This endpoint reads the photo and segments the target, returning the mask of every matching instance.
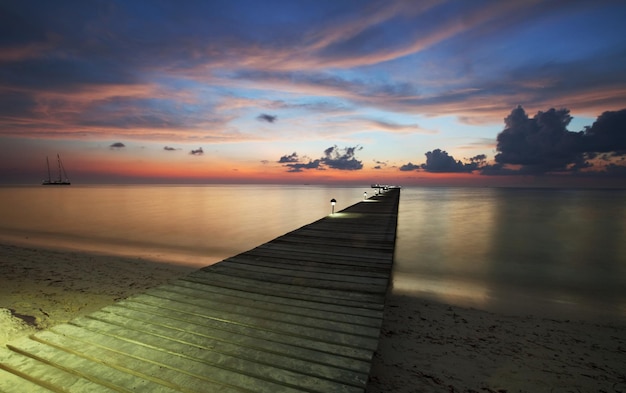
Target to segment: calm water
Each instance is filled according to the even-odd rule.
[[[13,236],[33,242],[90,249],[107,252],[138,255],[198,266],[204,266],[252,248],[330,214],[330,199],[335,198],[337,211],[363,199],[363,189],[296,186],[73,186],[67,187],[26,187],[0,188],[0,235]]]
[[[403,188],[401,196],[393,285],[394,292],[406,292],[450,303],[497,311],[554,315],[559,317],[626,319],[626,191],[471,188]],[[91,250],[170,260],[196,266],[204,266],[244,251],[326,216],[330,211],[330,198],[338,199],[337,211],[358,202],[371,189],[306,186],[74,186],[68,187],[0,187],[0,236],[33,244],[69,246]]]
[[[602,318],[626,320],[626,190],[580,190],[485,188],[415,188],[402,190],[400,207],[393,290],[414,293],[446,302],[502,312],[551,315],[575,319]]]

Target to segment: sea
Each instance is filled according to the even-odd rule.
[[[442,303],[513,315],[534,315],[560,319],[626,322],[626,190],[599,189],[404,187],[401,191],[395,256],[390,291]],[[136,257],[200,267],[206,266],[245,251],[331,214],[331,198],[336,200],[335,212],[350,206],[375,193],[369,186],[351,187],[308,185],[74,185],[70,186],[0,186],[0,242],[69,249]]]

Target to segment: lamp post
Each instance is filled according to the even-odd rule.
[[[330,202],[331,202],[331,214],[334,214],[334,209],[336,202],[336,201],[333,197]]]
[[[368,199],[367,198],[367,192],[364,192],[364,200]]]

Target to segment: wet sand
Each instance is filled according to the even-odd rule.
[[[626,325],[501,315],[468,308],[456,307],[412,297],[388,294],[378,351],[374,356],[367,392],[626,392]],[[111,256],[74,251],[54,250],[21,245],[0,244],[0,344],[95,311],[118,300],[134,295],[194,271],[197,267],[162,263],[139,258]]]

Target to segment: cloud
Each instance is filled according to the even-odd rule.
[[[204,153],[202,147],[197,148],[199,149],[191,150],[190,153],[192,155],[203,155]]]
[[[283,156],[279,159],[278,163],[294,163],[299,162],[299,158],[296,152],[292,153],[293,154]]]
[[[470,157],[469,160],[471,163],[475,163],[479,165],[479,166],[483,165],[486,161],[487,160],[487,156],[484,154],[480,154],[473,157]]]
[[[388,164],[388,162],[384,161],[374,160],[375,166],[374,165],[373,169],[382,169],[382,168],[387,166]]]
[[[454,173],[471,172],[485,166],[486,155],[482,154],[469,158],[470,163],[463,163],[447,153],[447,152],[440,149],[436,149],[426,153],[426,163],[419,165],[410,162],[401,166],[398,170],[403,171],[416,171],[423,170],[427,172],[446,173]]]
[[[289,163],[285,165],[285,166],[289,168],[287,172],[295,173],[296,172],[301,172],[306,169],[324,169],[320,167],[321,161],[318,159],[310,161],[307,163]]]
[[[277,161],[288,168],[288,172],[302,172],[303,170],[314,169],[322,170],[327,169],[346,170],[350,171],[363,169],[362,161],[355,159],[355,152],[362,150],[362,146],[347,147],[340,149],[336,145],[325,149],[323,157],[313,160],[308,159],[308,162],[302,162],[296,152],[289,155],[284,155]]]
[[[626,155],[626,109],[614,112],[608,111],[601,114],[591,126],[586,128],[583,138],[582,137],[585,152],[596,152],[600,153],[607,152],[612,152],[618,155]]]
[[[611,163],[604,168],[603,174],[606,174],[607,176],[616,177],[622,177],[626,178],[626,165],[619,165]]]
[[[582,165],[584,160],[581,139],[582,134],[568,131],[567,126],[572,119],[567,109],[551,109],[545,112],[538,112],[533,118],[529,118],[524,109],[518,105],[505,119],[505,129],[498,134],[495,161],[500,164],[506,164],[521,165],[524,173],[543,173],[551,171],[562,171],[567,169],[569,165],[574,164]]]
[[[392,132],[409,133],[413,133],[417,132],[422,133],[435,134],[436,132],[430,130],[426,130],[420,127],[420,125],[416,123],[412,124],[401,124],[393,122],[381,120],[373,119],[365,119],[365,121],[371,123],[369,127],[380,130]]]
[[[533,118],[529,118],[524,109],[518,105],[505,119],[505,129],[498,134],[495,161],[501,165],[520,165],[518,173],[529,174],[542,174],[550,172],[576,172],[594,165],[590,162],[596,157],[606,161],[619,156],[626,156],[626,109],[618,111],[607,111],[601,114],[593,124],[578,132],[569,131],[567,127],[572,119],[568,109],[550,109],[544,112],[539,111]],[[603,171],[620,172],[614,168],[621,166],[611,162]],[[491,173],[503,167],[490,167],[486,172]]]
[[[428,172],[434,172],[443,173],[448,172],[452,173],[465,172],[470,172],[478,168],[478,162],[472,162],[468,164],[465,164],[460,161],[455,160],[454,156],[450,156],[447,152],[440,149],[436,149],[426,153],[426,163],[421,165],[421,168]]]
[[[362,161],[357,160],[355,157],[355,152],[363,149],[360,146],[348,147],[340,149],[336,146],[332,146],[324,151],[324,156],[320,161],[331,169],[346,170],[359,170],[363,168]]]
[[[271,115],[263,113],[257,116],[257,120],[262,121],[268,122],[269,123],[273,123],[277,120],[277,116],[275,115]]]
[[[127,147],[121,142],[116,142],[108,146],[112,149],[119,149]]]
[[[566,11],[559,2],[524,1],[451,2],[446,0],[359,2],[307,2],[275,10],[271,7],[242,7],[240,2],[192,2],[181,4],[165,1],[155,7],[149,2],[105,4],[96,11],[88,3],[37,2],[37,6],[23,2],[4,3],[0,15],[0,134],[31,138],[81,135],[107,140],[191,142],[195,144],[267,140],[238,119],[247,118],[278,125],[277,113],[290,113],[288,126],[340,138],[352,133],[379,132],[395,133],[432,132],[419,127],[428,116],[455,116],[466,124],[497,124],[518,103],[534,109],[566,105],[574,112],[594,117],[603,111],[626,108],[626,52],[621,44],[624,27],[616,23],[625,6],[614,2],[573,1]],[[544,124],[520,146],[510,142],[518,134],[506,132],[498,143],[500,162],[493,169],[516,165],[534,173],[585,168],[598,153],[595,162],[625,154],[624,134],[613,124],[623,122],[618,114],[601,117],[581,134],[556,129],[549,123],[551,114],[541,115]],[[334,148],[315,159],[287,155],[280,158],[280,164],[297,164],[293,170],[321,169],[358,170],[363,166],[352,151]],[[433,156],[431,169],[470,170],[451,156]],[[305,118],[301,113],[314,110],[320,116]],[[557,37],[537,46],[541,36]],[[317,136],[302,132],[302,139],[312,140]],[[481,167],[483,160],[473,158],[468,161]],[[568,34],[575,25],[576,35]],[[583,17],[588,23],[575,23]]]
[[[419,165],[414,164],[410,162],[408,163],[403,165],[398,169],[401,171],[411,171],[418,170],[422,167]]]
[[[166,146],[165,145],[164,150],[169,151],[175,151],[179,149],[172,147]]]
[[[116,5],[102,7],[96,14],[88,4],[29,5],[18,3],[3,6],[0,18],[0,112],[10,111],[11,116],[0,119],[0,128],[4,134],[16,129],[4,119],[13,119],[23,128],[42,131],[42,122],[59,133],[72,129],[95,133],[116,131],[128,136],[163,138],[166,134],[198,137],[209,128],[222,142],[229,139],[228,119],[215,114],[216,101],[228,95],[248,101],[251,108],[257,100],[237,89],[294,93],[299,96],[285,104],[320,111],[372,108],[408,114],[453,115],[473,124],[498,120],[518,102],[536,105],[573,102],[569,108],[621,108],[625,101],[626,75],[622,72],[626,54],[618,44],[595,49],[594,56],[525,61],[494,72],[479,72],[474,50],[489,61],[484,49],[506,33],[524,34],[529,17],[541,21],[562,12],[561,6],[549,6],[544,2],[497,2],[453,4],[437,0],[416,2],[391,0],[383,3],[366,1],[355,10],[356,5],[313,2],[285,9],[284,15],[223,3],[218,7],[197,3],[174,7],[166,2],[161,7]],[[422,78],[375,68],[372,73],[349,67],[382,66],[392,60],[399,70],[408,54],[419,67]],[[374,119],[368,126],[391,132],[423,132],[417,124],[400,124]],[[441,60],[435,56],[442,47],[456,56],[433,71],[430,62],[420,58],[424,50],[433,64]],[[277,116],[263,113],[256,119],[275,124]],[[575,2],[572,13],[593,5]],[[241,23],[228,23],[235,15]],[[66,23],[68,17],[83,23]],[[286,15],[294,24],[284,24]]]

